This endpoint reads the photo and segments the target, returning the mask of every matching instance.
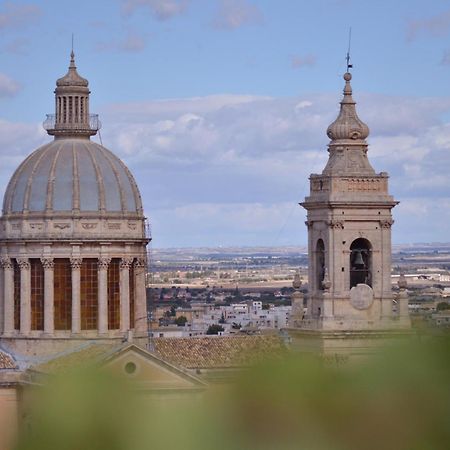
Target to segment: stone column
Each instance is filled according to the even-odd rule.
[[[81,317],[80,294],[80,271],[82,262],[82,258],[70,258],[71,270],[72,294],[72,334],[79,334],[81,330]]]
[[[111,258],[105,257],[100,257],[98,260],[98,330],[99,334],[106,334],[108,331],[108,295],[107,282],[108,268]]]
[[[3,257],[0,261],[1,266],[3,269],[3,296],[4,306],[3,311],[4,315],[3,320],[3,333],[6,335],[14,333],[14,269],[12,261],[9,257]]]
[[[136,334],[146,334],[148,329],[147,320],[146,290],[146,262],[145,258],[137,258],[134,264],[135,281],[135,328]]]
[[[17,262],[20,268],[20,333],[24,335],[28,335],[31,330],[31,288],[30,265],[28,258],[18,258]]]
[[[129,270],[133,262],[133,258],[122,258],[120,264],[120,330],[123,332],[127,332],[130,328],[130,283]],[[132,283],[135,280],[131,280]]]
[[[380,221],[381,237],[381,273],[382,277],[380,286],[382,299],[381,304],[381,318],[389,320],[393,315],[393,300],[391,284],[391,227],[394,221],[390,218]]]
[[[54,263],[53,258],[49,257],[44,257],[40,259],[44,269],[44,333],[49,335],[53,335],[54,331]]]

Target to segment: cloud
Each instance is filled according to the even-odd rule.
[[[165,21],[182,14],[186,11],[188,4],[188,0],[123,0],[123,5],[122,10],[125,15],[131,15],[138,9],[143,8],[148,9],[154,18],[160,21]]]
[[[8,76],[2,73],[0,73],[0,98],[3,97],[3,98],[8,97],[13,97],[21,90],[21,86],[19,83]]]
[[[450,49],[446,49],[444,52],[441,62],[441,65],[450,65]]]
[[[41,13],[41,9],[37,5],[33,4],[17,4],[11,1],[7,1],[3,3],[2,11],[1,9],[0,14],[0,31],[9,28],[17,28],[25,26],[30,23],[34,21],[39,17]]]
[[[315,65],[316,63],[316,56],[311,54],[309,54],[304,56],[296,55],[292,56],[291,61],[291,67],[295,69],[299,69],[303,67],[311,67]]]
[[[263,245],[302,244],[306,242],[305,212],[298,204],[309,192],[308,174],[321,172],[328,159],[326,129],[338,114],[340,93],[280,98],[225,94],[213,96],[104,105],[100,112],[103,125],[102,134],[103,144],[123,159],[134,175],[140,188],[145,208],[153,227],[154,246],[220,245]],[[371,127],[368,156],[375,170],[389,172],[390,193],[402,203],[394,209],[394,242],[407,242],[448,240],[448,224],[450,220],[450,178],[447,171],[450,166],[450,123],[446,118],[450,109],[450,98],[405,97],[355,93],[359,116]],[[28,152],[46,139],[37,126],[0,121],[0,156],[4,162],[0,169],[0,182],[5,186],[11,173]]]
[[[28,50],[30,42],[28,39],[22,38],[18,38],[13,40],[6,44],[2,47],[2,51],[6,53],[14,54],[19,55],[23,55],[28,54]]]
[[[135,32],[129,32],[123,39],[119,40],[110,40],[106,42],[98,42],[95,47],[97,51],[114,51],[130,53],[139,52],[144,50],[146,46],[146,40],[144,36]]]
[[[406,36],[408,41],[411,41],[417,38],[419,34],[424,34],[429,35],[435,37],[443,37],[447,35],[450,31],[450,9],[438,15],[423,19],[409,21],[407,25]]]
[[[233,30],[248,25],[261,23],[263,19],[263,14],[259,7],[245,0],[220,0],[219,8],[213,22],[214,28],[224,30]]]

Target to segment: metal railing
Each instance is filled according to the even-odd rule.
[[[98,131],[101,127],[101,122],[99,118],[98,114],[89,114],[88,121],[86,122],[57,122],[56,118],[56,114],[47,114],[44,122],[43,123],[43,128],[47,131],[66,131],[64,130],[73,131]]]

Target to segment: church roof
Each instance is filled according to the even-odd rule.
[[[0,350],[0,370],[5,369],[15,369],[18,367],[17,366],[13,358],[8,354]]]
[[[261,361],[269,357],[283,355],[287,350],[283,341],[278,335],[246,335],[244,336],[213,336],[182,338],[157,338],[153,340],[156,354],[165,360],[179,366],[191,369],[211,369],[244,367]]]
[[[105,147],[86,139],[57,139],[33,152],[17,169],[10,181],[4,197],[3,214],[30,212],[99,212],[142,213],[141,199],[135,180],[123,162]]]

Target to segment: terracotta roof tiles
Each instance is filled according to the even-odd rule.
[[[252,336],[214,337],[210,336],[185,338],[154,338],[155,353],[168,362],[188,369],[201,368],[207,369],[220,368],[234,368],[247,366],[260,361],[266,358],[281,355],[287,351],[283,341],[280,337],[273,335],[268,336]]]
[[[6,353],[0,350],[0,370],[5,369],[15,369],[18,367],[17,366],[12,357]]]

